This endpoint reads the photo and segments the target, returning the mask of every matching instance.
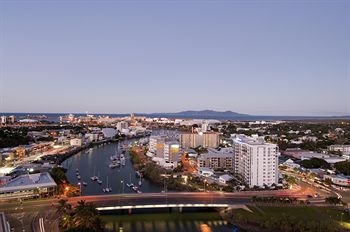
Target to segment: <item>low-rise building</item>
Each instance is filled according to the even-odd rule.
[[[285,166],[290,169],[299,168],[300,168],[300,165],[296,163],[291,159],[289,159],[282,163],[283,166]]]
[[[221,169],[222,170],[228,170],[233,171],[234,169],[234,153],[232,152],[223,151],[219,151],[215,149],[209,149],[207,153],[201,154],[197,159],[197,166],[198,168],[205,167],[217,170]]]
[[[342,157],[336,156],[332,156],[328,158],[324,158],[325,161],[330,164],[334,164],[340,162],[346,161],[347,159]]]
[[[213,175],[214,175],[214,170],[210,168],[204,167],[200,167],[198,170],[198,174],[201,176],[209,177]]]
[[[349,187],[350,185],[350,176],[338,175],[324,175],[323,178],[324,180],[329,179],[331,180],[333,184],[340,186]]]
[[[332,146],[328,146],[328,151],[338,151],[342,153],[343,154],[350,154],[350,145],[330,145]]]
[[[227,183],[231,181],[233,178],[233,177],[227,174],[223,174],[225,175],[221,175],[219,178],[219,183],[222,184],[227,185]]]
[[[85,133],[85,138],[90,142],[94,142],[99,140],[99,134],[97,133],[87,133],[86,135]]]
[[[83,145],[83,139],[79,138],[74,138],[70,140],[70,145],[73,146],[79,147]]]
[[[57,185],[49,173],[45,172],[44,173],[28,174],[22,175],[13,179],[9,181],[4,185],[0,187],[0,199],[9,199],[30,198],[37,197],[41,195],[52,195],[56,191]]]

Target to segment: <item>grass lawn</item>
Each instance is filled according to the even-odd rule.
[[[350,228],[350,214],[332,207],[319,207],[311,206],[289,207],[260,206],[259,207],[249,206],[253,213],[246,211],[242,209],[237,209],[233,211],[236,215],[238,214],[243,216],[248,219],[258,222],[263,222],[267,219],[272,218],[270,217],[279,218],[285,215],[292,216],[299,220],[322,221],[328,219],[332,219],[340,225],[341,223],[342,212],[343,212],[343,219],[342,217],[343,222],[342,227],[345,228]]]

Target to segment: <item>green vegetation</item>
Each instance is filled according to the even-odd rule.
[[[195,191],[196,189],[195,187],[188,185],[183,184],[182,180],[181,178],[177,178],[172,175],[172,171],[166,170],[160,167],[154,163],[152,162],[148,162],[150,163],[146,163],[146,164],[142,170],[142,172],[146,178],[147,178],[154,183],[160,185],[158,186],[163,186],[165,185],[167,189],[177,190],[184,191]]]
[[[59,225],[61,231],[66,232],[99,232],[104,231],[104,225],[102,220],[99,215],[97,210],[92,203],[87,203],[84,201],[79,201],[77,206],[74,208],[69,204],[68,204],[66,200],[60,200],[57,209],[57,213],[61,219]]]
[[[76,196],[80,194],[80,190],[79,190],[78,186],[70,184],[65,174],[65,169],[64,169],[60,167],[54,167],[51,171],[50,173],[57,185],[58,194],[64,194],[67,196]]]
[[[312,158],[309,160],[305,160],[301,161],[301,165],[306,168],[319,168],[328,169],[330,168],[330,164],[328,164],[325,160],[316,158]]]
[[[342,200],[340,198],[336,197],[327,197],[326,199],[325,197],[325,202],[329,204],[336,205],[343,204]]]
[[[303,203],[303,201],[298,201],[297,198],[290,197],[286,197],[264,196],[253,196],[252,198],[252,202],[263,203],[275,203],[286,204],[290,204]]]
[[[0,129],[0,148],[13,147],[15,147],[21,145],[28,145],[31,139],[24,133],[20,131],[12,131]]]
[[[283,175],[284,176],[284,180],[290,185],[298,183],[297,182],[295,177],[287,175]]]
[[[334,167],[335,167],[337,171],[345,175],[350,175],[350,162],[345,161],[341,162],[335,163]]]
[[[235,209],[223,212],[222,216],[233,223],[249,231],[264,231],[274,232],[276,231],[293,232],[316,231],[314,232],[323,231],[328,231],[333,232],[338,231],[342,231],[341,220],[344,222],[350,222],[350,216],[342,211],[334,208],[328,207],[299,206],[287,207],[280,207],[261,206],[257,207],[250,207],[253,213],[240,209]]]
[[[68,184],[67,178],[65,174],[65,170],[63,168],[57,167],[53,167],[50,173],[53,178],[55,181],[58,187],[58,193],[60,193],[60,194],[64,192],[65,185]]]

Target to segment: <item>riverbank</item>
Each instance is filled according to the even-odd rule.
[[[66,160],[72,156],[77,154],[88,149],[93,148],[100,145],[103,145],[111,143],[116,143],[122,141],[130,140],[134,139],[138,139],[143,138],[148,136],[150,135],[145,134],[144,135],[140,135],[131,137],[121,137],[112,139],[104,140],[93,142],[90,143],[80,147],[76,147],[76,148],[64,154],[57,155],[55,161],[56,165],[60,165]],[[47,155],[44,157],[51,157],[54,155]]]
[[[310,231],[322,231],[337,232],[348,231],[350,228],[350,216],[343,208],[333,207],[301,206],[274,206],[250,205],[249,209],[253,212],[249,212],[241,209],[230,209],[220,212],[222,218],[235,225],[245,230],[255,232],[266,232],[291,231],[295,232]]]

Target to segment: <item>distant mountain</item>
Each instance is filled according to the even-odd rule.
[[[255,115],[243,114],[231,111],[225,111],[203,110],[197,111],[191,110],[186,111],[169,113],[162,113],[140,114],[136,114],[142,116],[154,117],[177,118],[207,119],[228,120],[236,120],[247,121],[264,120],[268,121],[279,120],[329,120],[333,119],[337,120],[342,119],[350,119],[350,116],[283,116],[261,115]]]
[[[189,110],[187,111],[178,112],[172,113],[157,113],[151,114],[149,115],[154,115],[168,117],[173,117],[192,118],[201,118],[210,119],[208,118],[215,119],[226,119],[233,118],[231,119],[237,118],[248,117],[251,115],[243,114],[231,111],[223,111],[205,110],[197,111]]]

